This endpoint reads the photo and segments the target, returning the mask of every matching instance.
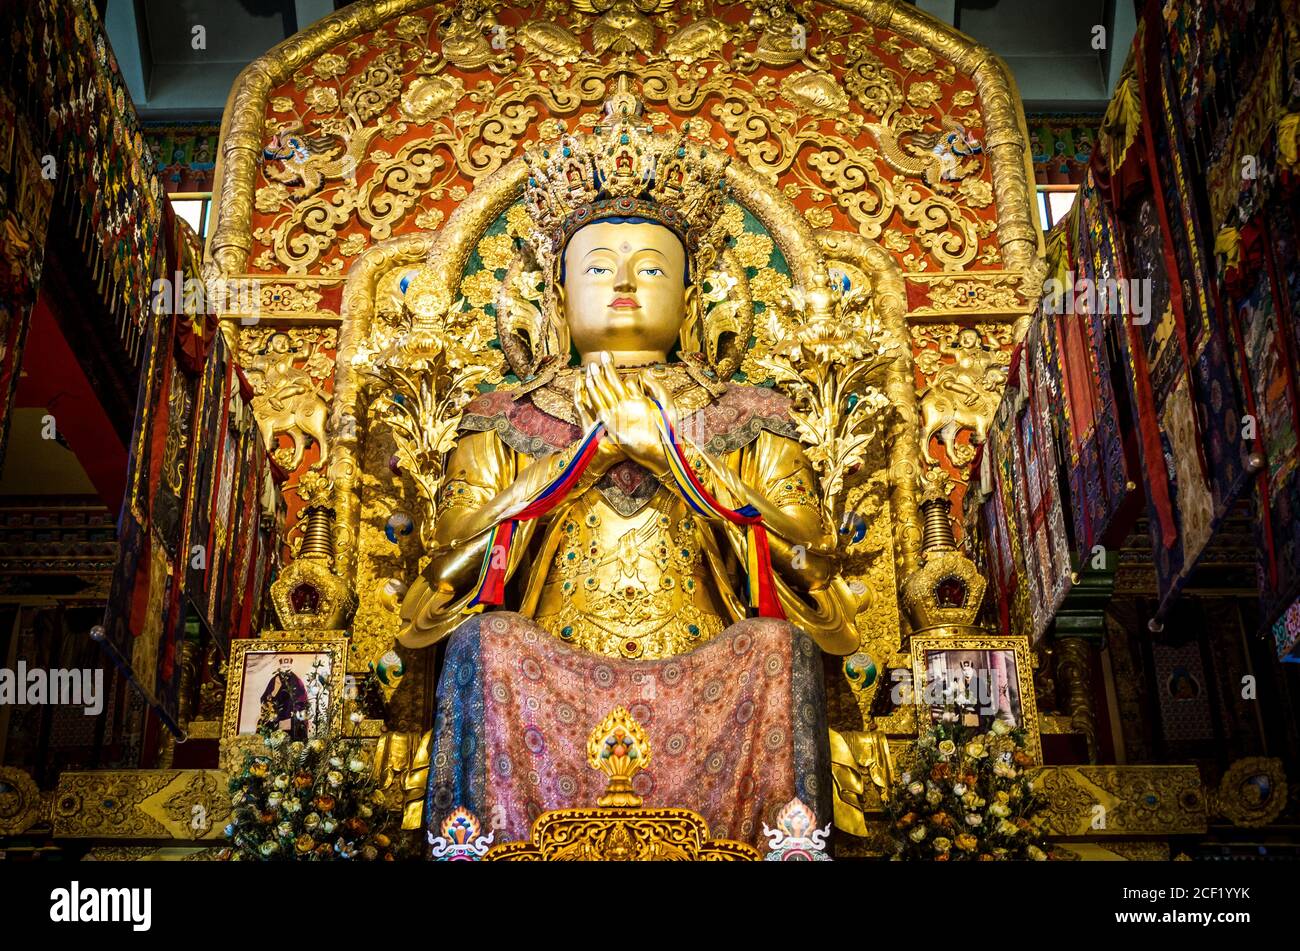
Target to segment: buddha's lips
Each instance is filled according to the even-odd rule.
[[[609,307],[614,308],[622,308],[639,309],[639,303],[634,299],[626,297],[620,297],[614,299],[610,302]]]

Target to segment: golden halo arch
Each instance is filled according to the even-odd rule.
[[[728,156],[727,181],[785,258],[791,284],[807,288],[823,282],[829,265],[849,266],[865,277],[885,336],[900,347],[886,385],[896,412],[886,461],[891,577],[873,580],[886,588],[916,568],[921,544],[915,485],[921,466],[918,407],[926,382],[912,355],[922,323],[1013,323],[1033,308],[1024,291],[1041,255],[1026,129],[1017,91],[1004,65],[985,48],[901,0],[816,0],[799,8],[817,18],[818,45],[800,56],[781,49],[770,17],[790,16],[788,4],[703,2],[655,21],[655,47],[601,48],[591,17],[564,12],[542,21],[525,12],[542,2],[379,0],[341,9],[268,52],[242,71],[226,104],[217,159],[214,226],[208,237],[206,275],[213,280],[253,279],[286,283],[319,303],[275,320],[338,325],[328,459],[305,461],[295,477],[328,474],[333,485],[337,571],[359,587],[364,608],[383,559],[370,550],[382,493],[365,500],[364,427],[353,357],[372,330],[380,288],[391,288],[394,272],[432,260],[446,280],[463,273],[478,236],[519,197],[526,174],[520,156],[526,143],[551,138],[550,119],[574,120],[597,111],[619,72],[636,71],[647,108],[673,123],[705,118],[711,161]],[[325,146],[305,167],[265,157],[268,141],[292,128]],[[513,30],[503,52],[475,32],[486,16]],[[995,303],[972,311],[967,292],[978,285],[997,291],[969,297]],[[939,137],[957,128],[958,156]]]

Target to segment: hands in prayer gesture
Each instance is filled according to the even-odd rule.
[[[597,472],[606,471],[623,458],[631,459],[658,476],[668,473],[667,448],[659,435],[660,410],[652,400],[657,400],[664,408],[672,425],[676,427],[676,410],[672,399],[661,384],[645,375],[621,377],[607,353],[602,353],[600,361],[589,364],[575,382],[574,401],[584,432],[598,422],[605,425],[605,434],[591,464]]]

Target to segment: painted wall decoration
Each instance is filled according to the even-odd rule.
[[[1029,115],[1027,120],[1035,181],[1037,185],[1058,185],[1081,184],[1092,159],[1100,123],[1096,116]]]
[[[219,132],[218,124],[148,124],[144,128],[146,142],[165,191],[169,194],[174,192],[189,193],[212,191]]]

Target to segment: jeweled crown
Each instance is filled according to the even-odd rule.
[[[533,226],[529,241],[543,270],[554,278],[567,240],[582,226],[611,217],[640,217],[665,225],[682,239],[694,275],[712,267],[727,236],[720,223],[728,195],[725,179],[727,160],[683,132],[657,134],[645,120],[641,102],[623,83],[605,103],[603,122],[589,135],[565,134],[524,153],[529,175],[523,199]]]

